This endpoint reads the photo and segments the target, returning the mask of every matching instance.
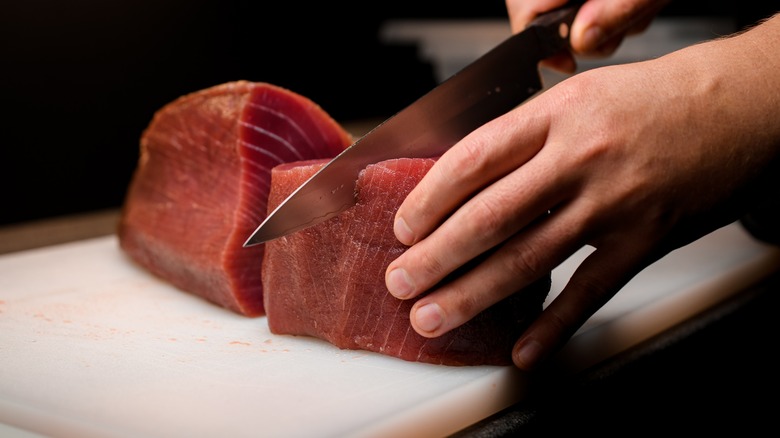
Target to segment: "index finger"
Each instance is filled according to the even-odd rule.
[[[407,245],[412,245],[428,235],[456,209],[476,192],[517,168],[536,154],[545,142],[548,122],[538,116],[541,112],[523,111],[519,108],[482,126],[467,136],[442,155],[439,159],[407,197],[397,211],[394,226],[394,232],[399,241]]]

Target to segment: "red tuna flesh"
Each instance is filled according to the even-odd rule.
[[[266,243],[266,256],[263,262],[264,297],[269,327],[273,333],[311,336],[326,340],[340,348],[368,350],[412,361],[451,365],[510,365],[512,345],[532,319],[539,313],[550,286],[550,277],[545,278],[488,309],[466,324],[440,337],[429,339],[418,335],[411,326],[408,315],[415,300],[400,301],[388,293],[384,283],[384,273],[390,262],[407,249],[395,239],[392,229],[394,215],[403,200],[434,163],[434,159],[397,159],[369,166],[361,173],[356,188],[358,204],[336,217],[315,226]],[[324,160],[283,164],[273,170],[268,209],[273,209],[301,183],[324,165]]]
[[[243,315],[256,316],[264,314],[262,295],[261,268],[264,245],[243,248],[243,244],[266,215],[271,169],[279,163],[335,156],[351,143],[351,136],[318,106],[308,99],[282,88],[268,84],[240,81],[216,86],[181,97],[158,111],[141,138],[139,161],[124,204],[118,233],[122,249],[141,266],[179,288]]]

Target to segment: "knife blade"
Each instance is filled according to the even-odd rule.
[[[568,46],[569,29],[580,6],[574,5],[557,9],[539,16],[522,31],[510,37],[359,139],[323,167],[299,187],[269,214],[243,245],[248,247],[284,236],[332,218],[356,203],[354,188],[360,172],[368,165],[393,158],[422,158],[439,156],[469,133],[485,123],[507,112],[542,90],[539,62],[560,52]]]

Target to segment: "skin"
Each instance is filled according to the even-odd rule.
[[[411,309],[412,326],[423,336],[436,337],[468,321],[478,313],[543,276],[583,246],[590,245],[596,250],[580,265],[564,289],[517,341],[512,356],[517,367],[531,371],[560,349],[579,327],[640,271],[669,252],[739,218],[752,204],[777,195],[780,155],[780,63],[780,18],[779,14],[738,35],[702,43],[651,61],[595,69],[574,75],[521,106],[479,128],[444,154],[397,211],[394,229],[398,240],[411,247],[388,267],[385,284],[393,295],[404,300],[426,293]],[[643,30],[665,2],[642,0],[590,0],[583,5],[572,27],[572,49],[586,55],[612,53],[626,35]],[[556,0],[507,0],[513,30],[520,31],[535,15],[564,3]],[[487,251],[489,255],[451,281],[440,283],[443,278]],[[575,65],[570,55],[548,60],[549,66],[570,71]]]

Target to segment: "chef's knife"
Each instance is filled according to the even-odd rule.
[[[337,156],[297,189],[269,215],[243,246],[259,244],[311,226],[333,217],[355,204],[355,183],[360,173],[367,165],[394,158],[418,158],[439,156],[473,130],[515,107],[542,89],[539,67],[540,61],[558,53],[568,47],[569,30],[579,6],[575,5],[561,8],[539,16],[525,30],[512,36],[461,70],[401,111],[375,128]]]

